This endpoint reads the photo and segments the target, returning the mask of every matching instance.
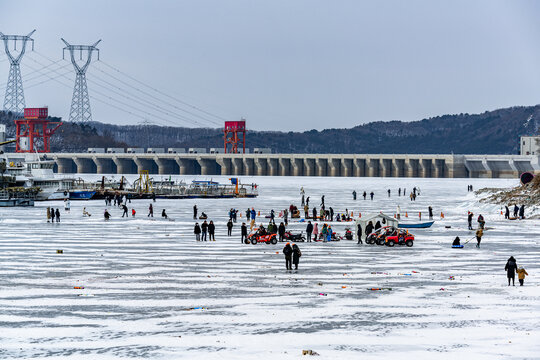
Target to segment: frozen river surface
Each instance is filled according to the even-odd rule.
[[[63,207],[62,202],[37,203],[35,208],[0,209],[0,359],[55,358],[92,359],[132,358],[271,359],[302,358],[302,350],[314,350],[326,359],[453,359],[540,358],[540,220],[504,221],[497,206],[480,205],[466,189],[469,182],[476,186],[510,186],[516,181],[503,180],[320,178],[269,177],[265,178],[242,178],[243,182],[261,184],[258,199],[197,200],[198,207],[217,223],[216,242],[195,242],[193,234],[192,208],[196,200],[156,200],[154,220],[146,217],[149,200],[136,200],[127,206],[137,209],[137,218],[122,219],[119,208],[111,208],[112,220],[103,221],[104,201],[72,202],[71,213],[63,210],[60,224],[46,223],[46,206]],[[313,205],[319,205],[323,193],[327,204],[340,212],[346,208],[362,215],[382,210],[393,215],[398,204],[412,219],[432,205],[437,220],[433,228],[414,231],[417,239],[413,248],[357,245],[355,241],[299,244],[303,254],[298,271],[286,272],[282,252],[283,245],[241,245],[238,222],[230,238],[226,236],[227,211],[232,207],[242,210],[252,206],[263,214],[288,207],[291,202],[300,205],[299,187],[303,186]],[[474,235],[466,227],[467,210],[484,214],[488,227],[479,250],[472,241],[462,249],[450,249],[450,243],[457,234],[465,241]],[[510,254],[530,273],[523,287],[507,287],[504,266]],[[396,195],[399,186],[410,189],[417,185],[422,191],[416,202]],[[375,201],[352,200],[351,190],[375,192]],[[174,222],[158,217],[164,207]],[[305,224],[292,222],[290,229],[305,230]],[[391,287],[392,291],[368,291],[373,287]],[[93,216],[82,218],[83,205]],[[336,224],[335,229],[342,234],[345,226]],[[446,218],[438,219],[442,210]]]

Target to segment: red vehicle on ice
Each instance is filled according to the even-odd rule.
[[[269,233],[265,231],[267,230],[258,230],[255,232],[250,234],[245,241],[246,244],[250,243],[254,245],[258,243],[277,244],[277,240],[276,235],[275,233]]]
[[[386,236],[385,241],[387,246],[392,247],[396,245],[396,244],[401,245],[405,245],[409,247],[412,247],[414,242],[414,235],[410,234],[407,230],[399,229],[394,233],[394,234]]]

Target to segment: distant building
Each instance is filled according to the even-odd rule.
[[[536,135],[538,136],[521,136],[520,139],[520,155],[540,155],[540,135]]]

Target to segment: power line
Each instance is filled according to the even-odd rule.
[[[174,113],[168,109],[145,98],[135,95],[116,85],[95,75],[91,75],[91,78],[95,78],[122,92],[120,93],[105,86],[100,84],[96,84],[122,97],[133,101],[138,104],[143,101],[153,107],[159,109],[159,111],[165,112],[167,116],[178,119],[191,125],[192,122],[200,126],[205,126],[196,120]],[[122,80],[95,66],[95,69],[121,83],[145,95],[161,102],[178,110],[208,122],[214,125],[221,125],[215,121],[195,113],[179,107],[173,104],[153,95]],[[42,53],[36,51],[38,55],[49,61],[54,61]],[[212,116],[216,116],[215,115],[208,113]],[[131,94],[131,98],[127,94]],[[133,98],[139,99],[135,101]],[[193,108],[197,109],[196,107],[192,106]],[[205,111],[201,109],[199,111]],[[156,91],[160,91],[156,89]]]
[[[147,111],[143,109],[138,108],[119,100],[112,97],[108,95],[98,91],[93,91],[96,93],[110,100],[128,107],[130,109],[138,111],[139,113],[143,113],[148,115],[153,118],[160,119],[162,123],[166,122],[170,124],[177,125],[177,124],[169,120],[161,118],[158,116]],[[103,103],[134,116],[142,119],[147,120],[148,118],[140,115],[129,110],[127,110],[119,106],[103,100],[98,98],[94,96],[89,97]],[[60,81],[56,78],[54,78],[49,75],[44,75],[49,77],[50,79],[55,81],[61,84],[66,87],[70,88],[70,86]],[[63,77],[67,78],[65,75],[59,74],[58,77]],[[28,66],[32,69],[37,70],[37,69]],[[56,72],[53,69],[52,72]]]
[[[99,71],[121,83],[143,94],[161,102],[170,106],[180,111],[184,112],[201,119],[209,122],[215,125],[221,125],[215,121],[202,116],[192,112],[179,107],[173,104],[153,95],[122,80],[104,71],[97,66],[95,68]],[[200,112],[207,113],[202,110],[196,109]],[[209,115],[216,117],[214,115],[210,114]],[[105,64],[101,61],[99,62]]]
[[[156,110],[162,112],[168,116],[173,118],[177,118],[183,121],[194,122],[199,125],[204,126],[196,121],[177,114],[171,113],[165,108],[157,104],[151,102],[146,99],[136,95],[134,95],[126,90],[116,86],[107,81],[93,75],[89,77],[89,81],[93,82],[94,84],[114,93],[127,99],[139,104],[142,100],[148,106],[152,107]],[[94,77],[103,82],[109,86],[100,84],[92,79]],[[113,90],[118,89],[119,91]]]
[[[214,117],[221,120],[225,121],[226,119],[218,115],[209,112],[196,106],[176,98],[153,87],[143,82],[116,68],[102,61],[98,61],[113,70],[125,76],[138,83],[151,89],[159,94],[169,98],[182,104],[190,107],[201,112]]]

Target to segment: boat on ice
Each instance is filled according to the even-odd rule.
[[[29,189],[40,188],[35,197],[35,201],[58,200],[62,200],[66,199],[75,200],[87,200],[92,198],[95,192],[77,188],[78,180],[74,178],[60,177],[54,173],[54,167],[55,163],[53,160],[41,159],[38,157],[34,159],[27,158],[23,161],[13,161],[7,162],[6,173],[15,177],[15,185]]]
[[[402,223],[400,222],[398,226],[400,228],[428,228],[432,226],[434,222],[435,221],[427,221],[429,222],[410,223]]]

